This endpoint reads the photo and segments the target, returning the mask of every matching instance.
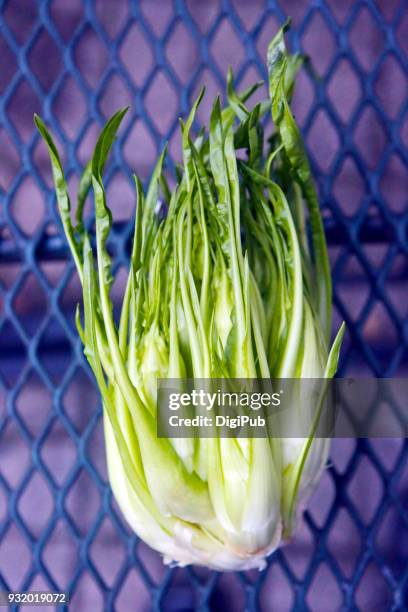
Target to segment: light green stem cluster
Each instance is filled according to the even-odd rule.
[[[262,567],[266,556],[279,544],[282,532],[290,533],[296,514],[317,481],[327,460],[327,440],[301,439],[161,439],[156,436],[156,387],[158,378],[259,378],[333,377],[337,365],[342,329],[329,352],[331,289],[328,259],[319,208],[300,134],[288,105],[301,58],[286,54],[282,29],[271,43],[268,53],[270,101],[248,110],[246,102],[260,84],[237,95],[230,72],[227,79],[228,106],[223,110],[218,97],[213,104],[208,133],[202,131],[194,141],[190,132],[203,91],[185,123],[181,122],[183,161],[174,190],[170,190],[163,171],[166,151],[159,158],[146,194],[135,176],[137,200],[133,246],[119,324],[115,324],[110,293],[112,277],[107,241],[112,222],[102,177],[108,154],[126,110],[117,112],[104,127],[80,183],[75,226],[71,220],[71,207],[60,159],[52,138],[38,116],[35,121],[49,149],[61,219],[83,287],[84,326],[77,311],[77,327],[102,396],[109,472],[112,488],[127,520],[142,539],[178,564],[199,563],[219,569]],[[91,188],[95,199],[96,261],[82,217],[85,201]],[[266,157],[261,118],[270,107],[275,128]],[[311,228],[311,242],[307,240],[305,208]],[[167,214],[162,216],[159,209],[162,199],[167,203]]]

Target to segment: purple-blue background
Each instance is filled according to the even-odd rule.
[[[224,75],[230,63],[241,87],[262,77],[267,44],[287,14],[292,16],[291,46],[309,54],[319,80],[302,70],[294,97],[294,108],[310,152],[324,210],[335,282],[335,328],[343,318],[349,327],[342,355],[342,374],[391,375],[406,373],[408,328],[407,221],[407,157],[408,131],[407,98],[408,12],[406,0],[366,1],[247,0],[55,1],[13,0],[0,5],[0,588],[71,590],[71,610],[250,610],[403,610],[407,600],[408,518],[407,443],[399,440],[356,441],[343,440],[334,442],[330,470],[326,473],[295,539],[271,559],[268,571],[222,576],[202,569],[165,569],[158,555],[130,534],[107,487],[100,410],[97,393],[84,361],[73,325],[73,310],[80,297],[79,284],[67,254],[55,208],[47,152],[34,131],[32,116],[37,111],[50,124],[64,155],[71,188],[77,187],[76,173],[90,155],[100,125],[118,106],[132,105],[108,173],[108,198],[116,221],[127,221],[133,213],[135,199],[130,180],[130,169],[146,180],[163,143],[169,140],[171,160],[180,160],[179,115],[184,115],[203,83],[208,92],[198,116],[206,120],[214,93],[224,92]],[[118,276],[113,295],[119,298],[125,276],[126,250],[132,224],[118,223],[112,240]]]

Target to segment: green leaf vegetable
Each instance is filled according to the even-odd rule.
[[[197,99],[186,122],[181,122],[183,163],[175,189],[169,190],[163,171],[166,151],[158,159],[146,195],[138,178],[134,177],[137,200],[133,245],[119,323],[115,323],[109,291],[113,280],[107,241],[112,222],[103,182],[105,162],[127,109],[117,112],[104,127],[79,185],[75,225],[71,219],[71,205],[59,154],[41,118],[34,120],[49,150],[60,216],[83,288],[84,327],[77,309],[77,327],[102,397],[108,468],[112,489],[129,524],[141,538],[164,555],[166,561],[181,565],[202,564],[220,570],[239,570],[265,566],[265,559],[293,529],[297,517],[326,465],[329,441],[322,438],[252,438],[169,439],[156,436],[156,396],[157,378],[331,378],[336,370],[343,329],[339,331],[330,352],[331,281],[325,240],[316,193],[299,131],[289,105],[301,57],[287,55],[282,28],[271,43],[268,52],[270,102],[247,109],[246,102],[260,84],[238,95],[230,72],[227,81],[228,104],[223,110],[219,98],[214,101],[207,135],[203,130],[195,140],[190,133],[203,93]],[[95,208],[96,254],[82,218],[84,204],[92,188]],[[266,156],[261,118],[271,108],[274,130]],[[167,199],[168,211],[165,217],[157,212],[161,197]],[[311,230],[311,241],[307,236],[307,223]]]

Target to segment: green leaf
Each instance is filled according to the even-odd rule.
[[[80,245],[76,239],[74,230],[71,220],[71,205],[64,174],[58,151],[51,135],[43,122],[39,116],[35,114],[34,121],[38,130],[47,146],[50,158],[57,200],[60,215],[66,237],[81,281],[82,283],[82,267]]]
[[[101,132],[101,133],[96,144],[92,160],[92,174],[99,180],[101,179],[107,158],[121,123],[128,110],[128,106],[116,112],[108,121]]]
[[[191,149],[189,141],[189,134],[195,118],[196,113],[205,93],[205,88],[203,87],[200,92],[199,95],[193,105],[187,120],[185,124],[180,120],[182,135],[183,158],[185,175],[187,186],[187,190],[190,191],[192,187],[192,182],[194,175],[191,159]]]
[[[92,185],[92,161],[89,161],[81,177],[80,182],[78,187],[77,198],[77,207],[75,213],[76,222],[77,224],[75,228],[80,237],[84,234],[83,214],[84,208],[87,196],[89,192]]]
[[[288,159],[294,173],[301,186],[308,208],[311,226],[314,254],[316,297],[315,302],[322,323],[327,343],[329,338],[331,327],[331,283],[330,270],[324,231],[316,191],[314,186],[310,168],[300,133],[290,109],[285,88],[292,75],[288,76],[288,68],[293,71],[293,67],[288,61],[288,56],[284,41],[284,33],[289,26],[288,22],[278,33],[268,47],[268,59],[269,87],[272,106],[272,117],[279,134]]]
[[[227,75],[227,92],[228,102],[230,106],[238,118],[241,122],[245,121],[249,114],[248,110],[245,106],[242,100],[236,92],[233,83],[233,75],[231,67],[229,67]]]

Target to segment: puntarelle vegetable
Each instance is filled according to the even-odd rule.
[[[223,109],[217,97],[212,108],[208,136],[202,130],[194,141],[189,133],[204,92],[198,97],[185,123],[181,122],[183,159],[176,187],[170,191],[163,172],[166,150],[158,159],[146,195],[138,178],[134,177],[137,201],[133,246],[119,324],[115,325],[109,291],[112,283],[111,263],[106,244],[111,225],[102,176],[109,151],[127,109],[117,112],[104,127],[79,185],[75,226],[71,220],[71,207],[60,159],[53,140],[39,117],[34,119],[49,149],[60,216],[83,288],[84,326],[77,309],[77,327],[103,399],[107,459],[111,486],[126,519],[139,536],[164,555],[166,561],[182,565],[196,563],[222,570],[263,568],[266,558],[292,530],[296,519],[326,465],[329,441],[324,439],[233,438],[221,439],[161,439],[156,436],[156,378],[209,378],[332,377],[336,369],[343,330],[342,326],[329,353],[331,283],[327,252],[318,203],[302,141],[288,104],[301,58],[286,54],[283,27],[268,47],[270,101],[248,110],[245,104],[259,83],[237,95],[230,71],[227,80],[228,105]],[[96,265],[90,239],[82,218],[85,201],[91,188],[95,197]],[[261,118],[271,107],[274,129],[266,157]],[[160,197],[167,201],[167,215],[158,213]],[[307,222],[311,229],[311,241],[307,241]],[[246,149],[246,160],[237,152]]]

